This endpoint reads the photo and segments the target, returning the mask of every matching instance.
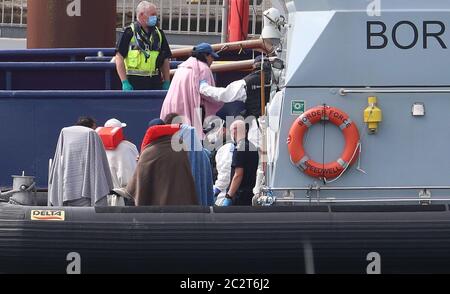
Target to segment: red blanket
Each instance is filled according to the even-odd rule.
[[[180,130],[180,125],[178,124],[174,124],[170,125],[159,125],[153,126],[148,128],[142,142],[141,147],[141,154],[147,146],[159,138],[165,136],[171,136],[173,135]]]

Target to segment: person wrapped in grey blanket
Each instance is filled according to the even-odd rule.
[[[48,195],[48,202],[49,206],[86,206],[107,205],[106,197],[113,188],[113,184],[107,157],[102,141],[96,132],[91,128],[80,126],[74,126],[63,128],[60,134],[54,158],[49,172]]]

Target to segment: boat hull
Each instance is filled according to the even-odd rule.
[[[353,273],[364,274],[373,271],[372,256],[379,254],[378,269],[382,273],[450,273],[450,213],[446,205],[417,206],[413,205],[389,206],[330,206],[242,207],[121,207],[89,208],[52,208],[51,211],[64,211],[64,220],[31,220],[33,211],[49,211],[48,207],[26,207],[2,205],[0,211],[0,273],[66,273],[71,266],[73,253],[78,254],[81,264],[80,273],[236,273],[251,274],[274,273]]]

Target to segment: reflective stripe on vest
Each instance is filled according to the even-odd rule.
[[[127,56],[124,60],[126,69],[126,75],[149,76],[155,76],[160,74],[157,68],[157,60],[160,53],[159,51],[161,48],[162,40],[162,36],[160,30],[155,26],[155,31],[159,38],[158,50],[152,50],[146,43],[146,48],[139,48],[136,38],[136,29],[134,23],[130,26],[133,32],[133,36],[130,42],[130,48],[128,52]],[[154,31],[149,40],[153,48],[153,41]]]

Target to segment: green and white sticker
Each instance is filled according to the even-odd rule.
[[[305,101],[301,100],[293,100],[291,104],[291,115],[300,115],[304,113],[305,109]]]

